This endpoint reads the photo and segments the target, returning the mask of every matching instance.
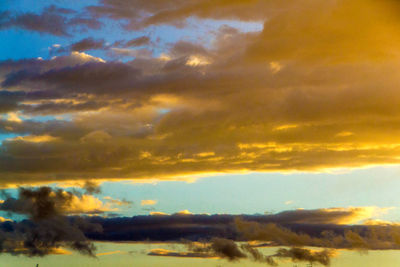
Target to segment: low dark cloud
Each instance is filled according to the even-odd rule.
[[[238,241],[247,241],[256,240],[263,241],[272,246],[310,246],[326,248],[373,249],[400,249],[400,244],[396,238],[400,231],[400,227],[395,225],[357,225],[322,223],[294,223],[289,220],[278,220],[279,214],[274,219],[272,215],[186,215],[174,214],[176,215],[150,216],[138,216],[130,218],[90,218],[91,222],[102,225],[104,232],[90,235],[90,238],[97,240],[120,241],[143,241],[147,240],[158,241],[178,241],[182,239],[193,241],[210,240],[214,238],[223,238]]]
[[[93,246],[89,240],[96,241],[155,241],[183,242],[187,248],[188,252],[164,251],[152,251],[149,255],[162,256],[224,258],[231,261],[247,259],[275,266],[280,258],[289,258],[294,261],[305,261],[329,265],[335,249],[379,250],[386,249],[399,249],[400,226],[394,224],[376,225],[364,225],[332,224],[331,214],[324,223],[296,222],[293,218],[298,218],[296,211],[269,215],[202,215],[180,214],[151,216],[117,217],[90,217],[68,216],[70,214],[86,214],[97,208],[92,207],[85,211],[78,208],[77,199],[85,206],[83,195],[70,193],[59,189],[54,191],[46,187],[35,189],[20,189],[18,199],[7,196],[4,202],[0,204],[0,210],[14,214],[24,214],[28,219],[19,222],[5,221],[0,224],[3,252],[16,253],[23,253],[34,256],[47,254],[59,247],[68,247],[89,255],[93,255]],[[274,255],[264,255],[259,249],[263,246],[283,246],[288,248],[278,250]],[[313,217],[319,211],[315,210],[307,212]],[[320,248],[314,252],[304,247]],[[107,200],[114,204],[115,200],[107,196]],[[337,222],[342,218],[342,214],[337,214]],[[325,210],[320,210],[321,217],[325,214]],[[265,242],[261,244],[255,244],[254,241]],[[122,201],[118,206],[125,205]],[[286,214],[293,214],[291,218]],[[355,212],[350,209],[349,213]]]

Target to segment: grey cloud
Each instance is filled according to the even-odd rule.
[[[265,11],[275,6],[269,2],[254,0],[256,1],[230,1],[229,3],[225,1],[215,1],[211,2],[204,0],[198,0],[189,2],[179,0],[166,2],[154,1],[127,0],[123,1],[107,0],[102,0],[99,5],[89,6],[87,9],[95,16],[101,17],[105,16],[113,19],[122,20],[128,20],[127,29],[135,29],[151,25],[164,24],[170,24],[178,26],[182,26],[188,17],[210,18],[217,19],[230,19],[234,18],[248,20],[261,20],[265,19]]]
[[[150,44],[151,41],[149,37],[147,36],[141,36],[130,40],[126,42],[124,46],[127,47],[135,47],[142,46]]]
[[[98,20],[88,17],[82,17],[76,16],[78,17],[71,18],[68,23],[68,24],[70,27],[74,27],[79,26],[77,27],[82,27],[82,31],[86,33],[87,29],[97,30],[101,29],[101,28],[104,24]]]
[[[45,34],[51,34],[57,36],[70,36],[72,31],[76,28],[93,29],[99,29],[102,24],[97,20],[93,18],[83,16],[82,14],[77,14],[76,11],[52,5],[43,9],[41,13],[25,12],[26,13],[10,12],[11,11],[3,12],[0,16],[0,29],[13,28],[13,27],[31,31],[34,31]]]
[[[83,187],[83,188],[87,194],[100,194],[101,192],[101,186],[98,184],[94,182],[88,181],[86,181]]]
[[[91,91],[98,94],[105,93],[111,93],[111,87],[115,90],[128,87],[135,82],[135,79],[140,71],[126,64],[115,62],[108,63],[96,62],[90,62],[85,64],[72,67],[67,67],[38,74],[28,73],[24,71],[15,73],[14,75],[7,77],[5,81],[2,82],[2,86],[6,88],[17,85],[19,83],[36,83],[37,86],[43,83],[54,89],[69,90],[74,90],[74,92],[89,93]],[[121,81],[117,88],[115,86],[115,81]]]
[[[71,44],[70,49],[73,51],[82,51],[91,50],[104,49],[105,47],[105,41],[102,39],[98,40],[91,38],[85,38],[75,43]]]
[[[28,12],[20,14],[10,15],[5,19],[1,22],[0,28],[18,27],[27,30],[50,34],[58,36],[64,36],[68,35],[66,24],[67,24],[67,19],[63,16],[59,15],[51,10],[46,10],[39,14]]]

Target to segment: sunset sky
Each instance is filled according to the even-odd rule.
[[[393,0],[8,0],[1,0],[0,6],[0,266],[93,266],[191,266],[305,266],[310,263],[322,266],[396,266],[400,259],[400,2]]]

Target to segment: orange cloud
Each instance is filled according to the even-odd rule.
[[[157,204],[158,201],[156,200],[141,200],[141,206],[146,206],[151,205],[149,206]]]
[[[108,0],[87,10],[93,14],[129,21],[127,27],[139,28],[154,25],[184,23],[186,19],[196,17],[201,24],[206,19],[232,19],[238,21],[257,21],[264,26],[259,32],[244,32],[226,25],[213,32],[214,39],[208,47],[199,42],[179,41],[165,49],[162,56],[143,53],[131,61],[109,61],[77,51],[65,56],[58,56],[51,59],[31,59],[0,63],[0,71],[2,93],[0,131],[18,136],[2,142],[0,173],[2,187],[17,181],[24,183],[86,179],[189,179],[211,173],[323,171],[339,168],[356,168],[388,164],[400,164],[400,95],[398,91],[400,72],[400,20],[395,12],[400,6],[398,2],[389,0],[289,1],[185,1],[170,5],[163,2],[150,0],[133,6],[127,1]],[[60,118],[52,121],[38,121],[25,119],[47,115]],[[141,38],[130,43],[148,44],[149,38]],[[127,46],[113,51],[126,52]]]

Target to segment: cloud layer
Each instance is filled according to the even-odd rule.
[[[95,256],[95,248],[91,241],[164,241],[180,242],[186,245],[187,251],[151,250],[148,255],[155,256],[214,258],[222,258],[232,261],[247,259],[275,266],[280,259],[287,258],[297,261],[317,262],[328,266],[335,249],[354,249],[365,250],[400,249],[400,225],[392,223],[372,223],[374,217],[387,210],[374,207],[358,207],[309,210],[294,210],[266,215],[196,215],[186,211],[169,215],[163,214],[128,217],[109,217],[87,216],[102,213],[106,214],[115,211],[110,205],[123,206],[131,203],[106,197],[106,205],[92,195],[85,195],[75,190],[71,192],[60,189],[52,189],[46,186],[34,189],[20,188],[17,198],[4,193],[4,200],[0,201],[0,210],[11,216],[18,214],[27,218],[17,221],[0,217],[0,244],[1,252],[16,255],[42,256],[60,252],[65,247],[90,256]],[[288,247],[278,249],[275,254],[265,255],[258,249],[265,246],[281,246]],[[82,189],[87,191],[94,184],[87,184]],[[315,251],[305,247],[315,247],[319,249]]]
[[[252,1],[175,1],[171,3],[156,1],[125,1],[103,0],[100,5],[88,7],[86,13],[99,18],[128,21],[127,27],[143,27],[169,24],[176,25],[194,16],[201,22],[205,19],[259,20],[265,24],[261,32],[245,33],[226,25],[213,34],[211,45],[200,42],[179,41],[165,48],[161,57],[150,52],[151,40],[145,36],[109,44],[106,40],[87,38],[67,46],[72,54],[46,59],[9,60],[0,62],[0,109],[3,115],[0,121],[0,132],[17,136],[3,141],[0,150],[1,184],[44,182],[51,180],[64,180],[98,178],[144,179],[149,178],[166,179],[213,173],[234,173],[246,171],[311,171],[345,167],[360,167],[381,164],[399,164],[399,112],[400,96],[397,89],[399,73],[399,37],[400,22],[395,13],[400,7],[396,1]],[[134,60],[117,61],[104,59],[80,52],[89,49],[104,49],[120,57],[125,55],[134,56]],[[40,18],[45,20],[47,13],[64,13],[54,7],[44,10]],[[19,16],[10,20],[16,24]]]

